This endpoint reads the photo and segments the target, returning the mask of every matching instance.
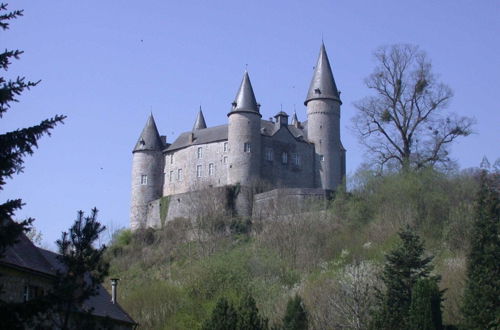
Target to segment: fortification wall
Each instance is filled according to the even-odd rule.
[[[255,219],[271,218],[283,215],[289,214],[306,212],[315,209],[324,207],[329,192],[319,188],[280,188],[255,195],[253,199],[253,208],[252,217]]]

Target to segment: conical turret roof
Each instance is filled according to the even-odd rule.
[[[201,105],[195,122],[193,127],[193,131],[207,128],[206,122],[205,121],[204,116],[202,112]]]
[[[333,99],[341,102],[340,99],[339,93],[336,86],[331,68],[324,44],[322,43],[318,59],[310,85],[306,99],[304,103],[306,105],[310,100],[317,99]]]
[[[295,125],[294,126],[298,124],[298,118],[296,113],[295,111],[292,117],[291,124],[291,125]]]
[[[163,143],[158,132],[154,119],[151,113],[144,128],[133,150],[133,152],[150,150],[155,151],[163,149]]]
[[[259,114],[259,106],[256,100],[255,96],[250,80],[249,76],[247,71],[245,71],[242,81],[234,102],[232,104],[232,109],[229,113],[240,112],[254,112]]]

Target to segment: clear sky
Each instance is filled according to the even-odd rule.
[[[281,108],[291,114],[295,108],[300,121],[305,119],[304,101],[323,36],[337,84],[342,93],[341,137],[347,150],[347,171],[352,174],[364,159],[364,152],[350,128],[354,102],[369,94],[362,81],[374,68],[372,53],[378,46],[396,43],[417,44],[429,55],[435,72],[454,90],[455,96],[449,108],[455,113],[476,118],[475,134],[452,146],[452,155],[463,168],[478,166],[484,155],[492,162],[500,156],[500,111],[497,98],[500,93],[500,0],[399,1],[368,0],[324,1],[216,1],[127,0],[47,1],[17,0],[10,3],[10,9],[25,9],[25,16],[13,21],[10,30],[0,33],[1,48],[22,49],[26,53],[11,65],[6,77],[21,75],[33,80],[42,79],[40,85],[20,97],[20,101],[0,121],[2,131],[31,125],[56,114],[68,115],[65,125],[56,128],[51,137],[43,137],[34,156],[26,158],[25,171],[8,182],[1,199],[22,197],[26,205],[16,218],[36,217],[35,226],[43,233],[45,241],[51,244],[71,225],[79,208],[88,212],[94,205],[101,211],[99,220],[115,229],[128,225],[130,192],[131,152],[151,110],[160,131],[171,142],[181,132],[191,129],[200,104],[209,126],[228,123],[226,115],[235,96],[246,65],[264,118],[272,117]]]

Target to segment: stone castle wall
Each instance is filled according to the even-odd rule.
[[[306,212],[314,208],[323,207],[329,192],[319,188],[281,188],[253,195],[251,188],[236,186],[225,186],[163,197],[149,203],[146,222],[146,227],[160,228],[166,223],[178,218],[191,219],[204,214],[222,214],[224,211],[242,216],[250,216],[255,219],[271,218],[292,213]]]
[[[206,144],[193,145],[182,149],[169,152],[165,156],[165,164],[164,173],[165,175],[163,191],[163,196],[183,193],[195,190],[200,190],[210,186],[215,187],[227,185],[228,156],[229,156],[227,141],[222,141]],[[201,166],[201,176],[198,178],[197,166]],[[182,178],[178,177],[179,168],[182,172]],[[213,171],[210,172],[210,164],[213,164]],[[198,149],[201,149],[201,157],[199,157]],[[226,142],[226,149],[223,148]]]

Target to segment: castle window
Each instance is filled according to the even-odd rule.
[[[202,147],[198,147],[197,150],[197,158],[200,159],[202,158]]]
[[[199,179],[202,175],[202,165],[197,165],[196,170],[197,176]]]
[[[248,143],[244,143],[244,152],[249,153],[251,152],[251,144],[247,142]]]
[[[170,171],[169,174],[169,182],[172,182],[173,180],[173,171]]]
[[[266,160],[269,161],[273,161],[273,149],[271,148],[266,148],[265,157]]]
[[[228,142],[224,142],[223,147],[223,151],[226,152],[228,151]]]
[[[324,161],[324,155],[320,155],[320,161]]]
[[[170,154],[170,164],[173,164],[174,156],[173,154]]]
[[[147,185],[148,181],[148,179],[147,175],[141,175],[141,185]]]
[[[183,176],[182,169],[178,169],[177,174],[177,179],[178,181],[182,181]]]
[[[283,164],[287,164],[288,162],[288,156],[287,152],[283,152],[282,155],[282,162]]]
[[[223,163],[226,164],[227,164],[228,160],[228,158],[226,155],[223,159]]]
[[[44,295],[44,290],[41,288],[37,286],[29,285],[25,285],[24,288],[23,299],[24,297],[24,302],[26,302],[35,298],[40,297]]]
[[[208,168],[208,172],[209,176],[215,175],[214,174],[214,164],[212,163],[210,163]]]
[[[292,153],[292,161],[293,165],[298,166],[300,165],[300,159],[298,153]]]

